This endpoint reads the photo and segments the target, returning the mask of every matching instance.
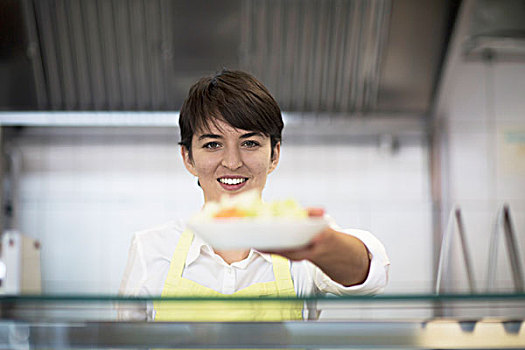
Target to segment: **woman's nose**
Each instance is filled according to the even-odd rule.
[[[227,168],[231,170],[235,170],[239,168],[243,165],[242,159],[239,150],[234,148],[230,148],[230,149],[225,150],[223,159],[222,160],[222,165]]]

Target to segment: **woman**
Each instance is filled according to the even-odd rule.
[[[124,295],[173,296],[305,296],[322,293],[345,294],[370,294],[382,292],[387,282],[389,261],[380,242],[368,232],[359,230],[342,230],[332,225],[316,236],[308,246],[295,250],[266,253],[254,250],[224,251],[215,250],[189,231],[179,222],[136,233],[133,240],[120,292]],[[204,202],[218,201],[223,194],[235,195],[250,190],[262,194],[268,174],[276,168],[279,161],[281,136],[283,123],[280,110],[276,102],[264,86],[252,76],[244,72],[224,70],[213,76],[203,78],[192,86],[180,112],[181,154],[187,170],[197,178],[204,195]],[[245,311],[222,310],[215,314],[197,311],[195,305],[184,312],[181,304],[169,306],[159,303],[149,306],[143,318],[159,320],[287,320],[302,318],[302,305],[292,302],[273,307],[273,311],[261,309],[262,305],[237,307]],[[322,210],[309,209],[310,216],[323,215]],[[225,303],[225,309],[235,304]]]

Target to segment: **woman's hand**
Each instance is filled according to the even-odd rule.
[[[270,252],[286,257],[291,260],[309,260],[317,266],[333,280],[345,286],[356,285],[362,283],[366,280],[368,274],[370,262],[368,251],[363,243],[358,239],[352,236],[328,227],[312,239],[307,246],[298,249],[277,251]],[[324,210],[320,208],[308,208],[309,217],[319,217],[324,215]]]

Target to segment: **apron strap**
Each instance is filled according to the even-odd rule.
[[[272,258],[273,270],[277,287],[277,291],[280,296],[295,296],[295,291],[293,283],[291,276],[290,265],[290,261],[283,257],[278,255],[272,254],[271,257]]]
[[[173,255],[166,281],[165,280],[165,285],[175,285],[182,275],[183,270],[185,265],[188,252],[194,237],[193,233],[187,229],[181,234]],[[165,296],[169,288],[164,287],[161,296]]]

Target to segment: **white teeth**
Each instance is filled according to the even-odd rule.
[[[218,180],[222,183],[230,185],[234,185],[242,183],[246,181],[246,179],[244,178],[221,178]]]

